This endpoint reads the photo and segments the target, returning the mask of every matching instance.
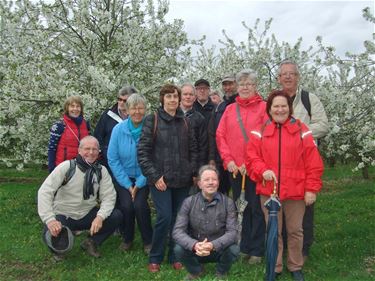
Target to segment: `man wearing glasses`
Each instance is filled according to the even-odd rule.
[[[124,86],[119,90],[117,98],[117,103],[110,108],[104,111],[99,120],[94,132],[94,136],[99,140],[101,154],[99,159],[100,163],[106,167],[109,171],[112,174],[108,165],[107,156],[107,151],[112,131],[114,126],[126,119],[128,116],[125,105],[128,97],[132,94],[138,92],[135,88],[131,86]]]
[[[194,84],[197,97],[196,101],[194,103],[193,108],[204,116],[205,120],[205,127],[207,127],[212,112],[215,106],[213,102],[211,100],[209,96],[210,90],[210,84],[207,80],[203,79],[199,79]]]
[[[293,116],[298,119],[299,119],[308,126],[311,131],[313,136],[316,141],[328,134],[329,128],[328,119],[322,103],[317,96],[311,93],[305,94],[302,94],[303,90],[299,86],[300,74],[298,69],[298,65],[294,62],[289,60],[285,60],[279,65],[278,81],[281,86],[283,91],[287,92],[293,101]],[[309,251],[314,239],[313,230],[314,204],[307,206],[306,207],[303,223],[303,231],[304,235],[303,250],[304,261],[306,261],[309,255]],[[307,104],[304,100],[308,99]],[[306,95],[306,98],[302,96]]]

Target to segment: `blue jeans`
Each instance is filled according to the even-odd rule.
[[[261,208],[259,195],[256,195],[255,182],[251,181],[246,175],[245,186],[245,199],[247,200],[248,204],[244,211],[243,215],[242,228],[240,248],[242,252],[251,256],[258,256],[260,257],[264,255],[265,231],[266,228],[265,223],[264,215]],[[239,173],[235,180],[231,175],[230,180],[233,192],[233,199],[235,202],[239,198],[241,191],[241,187],[242,177]]]
[[[116,183],[115,186],[119,200],[119,205],[118,207],[121,211],[123,215],[123,222],[120,227],[120,231],[123,236],[124,242],[127,243],[133,242],[134,238],[135,228],[135,221],[136,219],[139,228],[142,240],[144,245],[147,245],[151,244],[153,231],[151,224],[151,212],[148,203],[149,188],[147,186],[139,189],[138,190],[135,197],[135,200],[133,201],[130,193],[127,189],[122,187]]]
[[[156,211],[157,216],[152,239],[152,246],[149,257],[149,263],[161,264],[164,258],[164,255],[167,238],[169,246],[168,253],[168,262],[173,263],[177,261],[174,254],[173,247],[174,249],[174,244],[171,233],[176,219],[177,213],[182,203],[189,193],[189,187],[183,188],[168,188],[164,191],[160,191],[154,186],[150,186],[151,195]]]
[[[191,250],[187,250],[176,244],[174,249],[175,253],[177,259],[181,260],[187,271],[191,274],[196,275],[202,271],[203,269],[201,264],[204,263],[216,262],[216,272],[219,273],[224,274],[228,273],[232,265],[236,260],[239,254],[240,250],[237,244],[233,244],[226,248],[218,252],[212,252],[209,256],[203,257],[198,256]]]
[[[96,245],[101,245],[114,231],[120,224],[122,220],[122,215],[120,211],[114,208],[111,215],[104,220],[102,228],[95,234],[89,238],[93,240]],[[95,218],[99,208],[94,207],[88,214],[79,220],[75,220],[71,218],[64,215],[56,215],[56,220],[60,221],[62,225],[67,226],[71,231],[82,230],[87,230],[91,228],[91,223]],[[48,230],[47,225],[45,225],[43,231],[43,238]]]

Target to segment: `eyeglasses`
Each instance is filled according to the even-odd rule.
[[[129,108],[129,111],[136,112],[136,111],[141,112],[145,111],[145,107],[133,107]]]
[[[126,103],[127,101],[127,99],[123,99],[119,97],[118,100],[119,102],[123,102]]]
[[[194,88],[198,91],[202,91],[210,89],[208,88],[210,87],[203,86],[199,86]]]
[[[299,74],[295,72],[282,72],[284,73],[280,73],[279,76],[284,77],[289,77],[287,76],[294,77],[295,77]]]
[[[238,86],[244,88],[248,88],[256,86],[256,84],[254,83],[242,83],[238,84]]]

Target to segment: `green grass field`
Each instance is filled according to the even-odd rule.
[[[134,248],[128,254],[119,251],[120,237],[113,235],[100,249],[103,258],[97,259],[91,258],[81,251],[79,244],[84,238],[84,234],[76,238],[74,248],[66,260],[56,264],[52,259],[51,255],[41,240],[42,224],[37,214],[35,200],[36,192],[47,173],[35,168],[27,168],[21,172],[0,166],[0,280],[146,280],[182,280],[187,271],[176,272],[167,264],[163,264],[161,273],[151,274],[146,270],[147,258],[143,253],[138,233]],[[316,236],[315,243],[311,251],[311,256],[304,268],[305,277],[307,281],[348,280],[375,280],[375,169],[370,170],[371,180],[364,181],[359,174],[353,174],[349,166],[341,166],[333,169],[327,168],[324,177],[324,188],[318,198],[316,209]],[[232,267],[228,280],[264,280],[264,264],[251,266],[240,260]],[[214,280],[214,264],[206,267],[207,275],[200,280]],[[290,275],[285,271],[280,280],[291,280]]]

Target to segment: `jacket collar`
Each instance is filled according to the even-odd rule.
[[[184,114],[182,110],[179,107],[177,108],[175,116],[172,116],[165,111],[163,107],[159,107],[158,109],[158,113],[161,118],[166,121],[169,122],[177,118],[183,119],[184,118]]]
[[[300,121],[296,119],[293,117],[289,117],[287,121],[283,124],[281,124],[281,128],[284,129],[286,129],[290,134],[294,134],[301,131],[301,126]],[[267,121],[263,134],[263,136],[270,136],[274,134],[277,129],[278,125],[276,122],[272,121],[269,124]]]

